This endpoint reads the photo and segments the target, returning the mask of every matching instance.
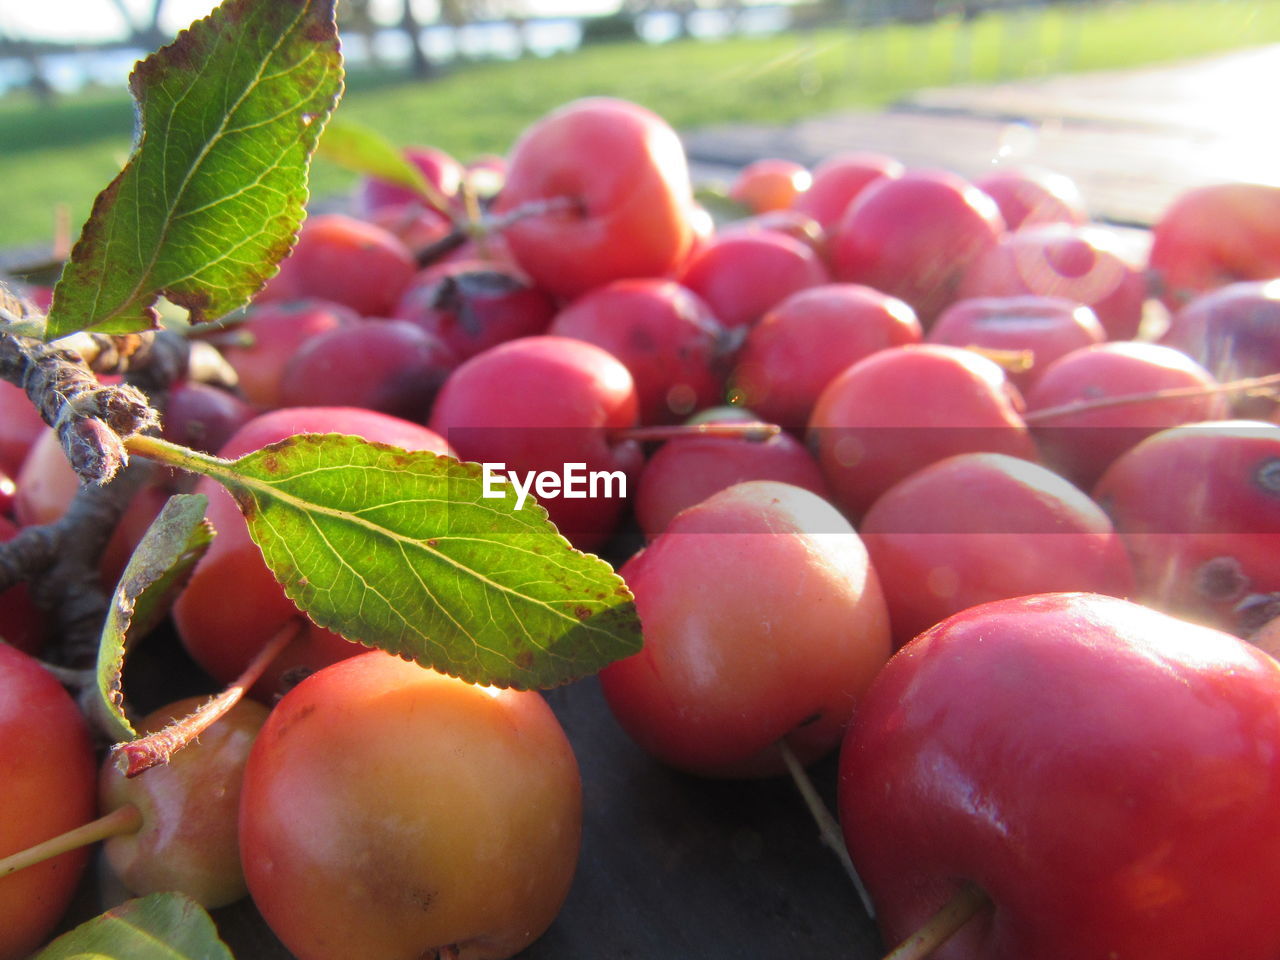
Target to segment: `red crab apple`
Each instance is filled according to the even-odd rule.
[[[99,774],[100,810],[104,815],[130,804],[141,814],[141,826],[134,832],[111,837],[103,843],[103,854],[111,868],[131,892],[140,895],[177,889],[211,909],[229,904],[247,895],[238,844],[238,820],[243,771],[252,745],[269,712],[266,707],[252,700],[242,700],[203,733],[198,740],[176,752],[168,762],[129,779],[109,756]],[[140,733],[151,733],[193,712],[206,698],[189,698],[163,707],[144,718],[137,726]]]
[[[1032,167],[999,168],[975,180],[973,184],[994,199],[1009,230],[1047,223],[1085,224],[1089,220],[1079,188],[1069,177],[1052,171]]]
[[[229,684],[279,631],[297,623],[301,632],[274,660],[252,691],[257,699],[268,700],[279,691],[281,677],[294,668],[315,669],[362,651],[363,647],[318,626],[303,617],[265,565],[231,496],[215,483],[202,479],[195,489],[209,497],[207,516],[219,533],[175,603],[172,618],[186,650],[213,678]],[[448,454],[452,451],[441,437],[421,425],[369,410],[337,407],[282,408],[259,416],[239,430],[218,453],[229,460],[299,433],[346,433],[408,449]]]
[[[787,234],[768,229],[723,231],[712,239],[693,257],[687,261],[679,277],[680,282],[706,301],[715,317],[726,327],[748,327],[782,300],[800,290],[827,283],[829,279],[826,268],[812,246]]]
[[[285,407],[322,406],[349,406],[375,410],[407,419],[425,420],[435,395],[458,360],[445,343],[409,321],[363,318],[354,324],[322,332],[302,345],[285,366],[281,376],[280,399]]]
[[[867,693],[842,748],[838,808],[850,854],[875,903],[878,923],[889,945],[909,936],[966,884],[981,890],[990,903],[931,955],[936,960],[1203,960],[1207,957],[1271,960],[1280,953],[1280,914],[1271,908],[1280,877],[1280,665],[1241,640],[1122,600],[1086,594],[1043,594],[973,606],[924,633],[894,656]]]
[[[1197,296],[1173,314],[1160,342],[1183,351],[1203,365],[1222,382],[1280,373],[1280,279],[1265,281],[1247,281],[1234,283]],[[1264,416],[1277,408],[1274,398],[1240,396],[1234,398],[1236,412],[1243,416]]]
[[[769,421],[797,431],[803,429],[819,396],[828,383],[850,365],[882,349],[920,342],[922,333],[914,312],[905,302],[860,284],[824,284],[796,292],[775,305],[749,330],[730,377],[730,391],[735,403],[741,403]]]
[[[729,197],[757,214],[789,208],[812,184],[812,175],[806,167],[794,161],[778,158],[763,158],[746,165],[737,173],[729,187]]]
[[[416,267],[412,254],[399,238],[375,224],[342,214],[333,213],[311,216],[305,221],[292,251],[257,298],[258,304],[307,298],[320,298],[342,304],[365,316],[387,316],[394,307],[402,291],[414,275]]]
[[[625,730],[650,754],[675,767],[707,776],[741,777],[773,775],[785,769],[778,744],[784,740],[802,763],[816,760],[837,744],[858,699],[889,654],[889,628],[881,589],[858,534],[824,499],[797,487],[765,480],[735,485],[680,513],[648,547],[628,561],[620,572],[635,595],[644,636],[642,652],[607,666],[599,677],[609,706]]]
[[[86,823],[94,816],[96,767],[88,729],[74,700],[38,661],[10,645],[0,643],[0,810],[0,857],[17,853]],[[66,911],[87,860],[87,850],[75,850],[0,878],[0,960],[21,960],[37,948]]]
[[[793,205],[794,210],[809,215],[828,233],[834,230],[850,203],[870,184],[883,178],[898,178],[905,172],[904,164],[887,155],[865,152],[851,152],[832,156],[814,168],[810,188],[798,195]]]
[[[643,107],[617,98],[593,97],[574,101],[541,118],[524,131],[511,152],[505,185],[494,206],[494,214],[514,218],[503,234],[517,263],[537,284],[557,295],[571,297],[603,283],[622,278],[665,275],[682,261],[692,241],[689,211],[693,199],[687,159],[677,133],[660,117]]]
[[[452,222],[443,214],[439,213],[417,201],[379,207],[368,215],[369,221],[396,236],[416,259],[423,255],[437,243],[443,241],[453,230]]]
[[[808,428],[808,442],[815,451],[837,504],[852,517],[860,517],[885,490],[915,471],[949,456],[970,452],[996,452],[1031,460],[1036,456],[1034,442],[1020,415],[1023,400],[996,363],[974,352],[951,346],[923,344],[884,349],[850,366],[827,385],[815,405]]]
[[[830,239],[831,271],[837,280],[865,284],[906,301],[915,310],[926,331],[945,307],[957,298],[957,288],[969,265],[995,246],[1006,229],[994,201],[963,178],[945,171],[914,169],[897,178],[883,178],[869,185],[849,206]]]
[[[1255,421],[1214,421],[1173,427],[1150,436],[1120,456],[1101,477],[1092,493],[1112,518],[1134,560],[1139,589],[1138,598],[1158,608],[1218,626],[1235,628],[1235,605],[1247,595],[1280,592],[1280,425]]]
[[[559,312],[547,333],[591,342],[611,353],[627,367],[635,381],[642,424],[669,424],[715,404],[723,394],[722,358],[726,334],[709,307],[698,295],[674,281],[654,279],[619,280],[587,292]]]
[[[1125,340],[1136,336],[1142,321],[1147,285],[1142,272],[1122,254],[1114,236],[1101,227],[1055,223],[1020,229],[1005,236],[1001,241],[971,262],[958,286],[957,297],[1012,296],[1029,294],[1062,297],[1091,307],[1110,339]]]
[[[1017,295],[1005,297],[981,297],[959,300],[946,309],[929,332],[927,341],[993,352],[1008,351],[1024,355],[1029,361],[1025,366],[1002,364],[1012,382],[1024,393],[1054,360],[1070,351],[1104,341],[1106,335],[1094,312],[1088,307],[1063,298],[1037,295]]]
[[[294,688],[276,706],[254,745],[245,774],[240,813],[241,854],[251,895],[265,920],[298,960],[399,960],[446,956],[466,960],[500,960],[514,955],[547,930],[566,897],[576,867],[581,831],[581,785],[575,756],[554,714],[539,694],[470,685],[376,650],[319,671]]]
[[[255,416],[256,412],[247,402],[229,391],[201,382],[183,379],[173,384],[169,390],[163,413],[162,432],[164,439],[205,452],[212,452],[223,446],[233,433]]]
[[[549,294],[534,285],[513,267],[476,260],[460,260],[436,264],[420,272],[405,290],[394,312],[395,317],[408,320],[445,343],[460,362],[502,342],[545,332],[556,312],[556,303]]]
[[[1237,281],[1273,279],[1280,276],[1280,185],[1249,183],[1225,183],[1202,186],[1182,193],[1163,211],[1153,227],[1153,240],[1147,261],[1166,305],[1175,310],[1197,295]]]
[[[717,232],[719,236],[741,232],[771,231],[789,236],[812,248],[820,257],[825,258],[826,235],[822,227],[811,216],[789,208],[770,211],[734,220],[722,225]],[[689,261],[694,260],[699,251],[691,251]],[[713,238],[707,237],[707,243]]]
[[[1003,454],[969,453],[936,462],[902,480],[879,497],[858,527],[886,594],[896,644],[900,646],[945,617],[981,602],[1034,593],[1075,590],[1127,596],[1134,591],[1134,573],[1125,547],[1106,514],[1088,495],[1045,467]]]
[[[246,312],[243,322],[226,332],[219,349],[236,372],[240,391],[247,401],[261,411],[281,406],[280,387],[283,371],[287,363],[303,344],[329,330],[354,324],[360,315],[346,306],[319,299],[307,298],[277,303],[255,305]]]
[[[669,439],[647,460],[637,481],[634,509],[636,519],[646,536],[652,538],[662,531],[678,513],[733,485],[750,480],[771,480],[800,487],[826,499],[828,492],[820,467],[804,445],[791,434],[779,432],[765,438],[749,435],[738,437],[693,434]],[[697,420],[701,423],[724,424],[738,422],[757,422],[755,415],[736,407],[707,410]]]
[[[1045,462],[1082,487],[1091,488],[1111,462],[1142,439],[1169,427],[1192,422],[1223,419],[1229,414],[1227,399],[1211,391],[1218,385],[1210,373],[1180,350],[1147,342],[1116,341],[1083,347],[1053,361],[1026,396],[1027,417]],[[1129,397],[1131,402],[1090,408],[1093,402]],[[1174,396],[1156,396],[1162,391],[1174,391]]]
[[[461,459],[494,465],[494,471],[515,471],[520,479],[555,477],[558,489],[536,498],[559,529],[578,549],[591,549],[609,538],[625,506],[626,481],[639,469],[643,457],[637,442],[615,439],[611,432],[636,426],[638,406],[634,381],[626,367],[608,351],[581,340],[547,335],[510,340],[473,357],[455,369],[437,398],[429,425],[456,449]],[[570,491],[569,464],[578,464],[580,488]],[[599,478],[597,482],[582,481],[583,476]]]

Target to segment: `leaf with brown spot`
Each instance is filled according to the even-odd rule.
[[[249,531],[287,595],[321,627],[473,682],[525,689],[550,687],[582,677],[640,649],[640,631],[632,594],[605,560],[573,549],[531,499],[516,511],[514,491],[507,484],[501,498],[484,498],[481,466],[425,452],[411,452],[342,435],[298,435],[230,462],[183,450],[169,459],[170,445],[149,438],[143,452],[214,478],[230,490],[246,515]]]
[[[192,960],[233,960],[231,952],[221,939],[209,914],[192,899],[177,893],[158,893],[125,902],[86,922],[59,937],[34,956],[33,960]]]
[[[292,247],[304,213],[309,164],[319,136],[342,91],[342,68],[332,0],[228,0],[136,67],[129,81],[140,115],[139,135],[125,168],[98,197],[54,292],[46,333],[51,339],[80,330],[122,334],[156,326],[155,302],[162,296],[190,310],[192,323],[216,318],[241,306],[263,286]]]

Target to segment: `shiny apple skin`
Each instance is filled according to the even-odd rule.
[[[96,766],[88,729],[74,700],[35,658],[0,642],[0,857],[16,853],[88,822],[94,817]],[[87,862],[89,851],[83,847],[0,879],[0,960],[20,960],[41,945],[68,907]]]
[[[458,960],[502,960],[520,951],[551,925],[567,893],[576,868],[581,832],[581,781],[572,749],[553,713],[539,694],[473,686],[375,650],[320,671],[298,685],[278,704],[255,744],[246,772],[241,807],[241,852],[252,898],[271,928],[299,960],[417,960],[454,945]]]
[[[1148,263],[1163,302],[1174,311],[1198,295],[1238,281],[1265,280],[1280,277],[1280,185],[1253,183],[1215,183],[1184,191],[1162,212],[1153,226]]]
[[[1034,593],[1075,590],[1127,597],[1134,593],[1134,573],[1128,553],[1106,514],[1088,495],[1042,465],[1000,454],[970,452],[936,462],[899,482],[878,499],[858,526],[885,592],[897,646],[948,616],[981,602]]]
[[[111,838],[103,843],[103,854],[116,875],[130,891],[138,895],[177,890],[211,909],[231,904],[247,894],[238,846],[238,816],[243,772],[253,741],[268,716],[268,708],[254,701],[242,700],[191,744],[175,753],[169,762],[128,779],[109,757],[99,775],[100,810],[105,814],[131,803],[143,814],[139,831]],[[137,725],[140,732],[154,732],[172,720],[191,714],[206,698],[189,698],[152,712]]]
[[[797,487],[766,480],[737,484],[682,512],[643,552],[633,557],[620,572],[634,593],[644,635],[642,652],[607,666],[599,678],[609,706],[625,730],[645,751],[671,766],[704,776],[733,778],[770,776],[786,770],[777,743],[784,738],[801,762],[813,761],[835,747],[860,695],[889,655],[888,619],[880,586],[859,536],[825,500]]]
[[[1103,474],[1092,494],[1110,515],[1134,559],[1139,599],[1160,609],[1235,632],[1237,604],[1248,595],[1280,590],[1280,425],[1259,421],[1233,420],[1188,424],[1155,433],[1120,456]]]
[[[544,116],[524,131],[511,151],[505,185],[493,209],[500,216],[549,200],[569,205],[553,212],[521,217],[502,232],[516,261],[533,282],[559,296],[572,297],[609,281],[631,277],[663,276],[679,264],[693,243],[689,212],[693,201],[688,162],[678,136],[665,120],[638,104],[610,97],[589,97],[573,101]]]
[[[865,698],[841,752],[839,811],[853,861],[871,894],[886,943],[896,943],[913,931],[966,881],[984,889],[994,905],[931,955],[936,960],[1199,960],[1273,960],[1280,951],[1280,914],[1271,908],[1280,878],[1280,665],[1240,640],[1121,600],[1085,594],[1047,594],[990,603],[961,612],[914,640],[887,665]]]

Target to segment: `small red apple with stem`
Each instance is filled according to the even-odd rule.
[[[1186,423],[1224,419],[1229,413],[1228,400],[1214,389],[1219,385],[1211,373],[1179,349],[1140,341],[1114,341],[1083,347],[1056,359],[1043,373],[1026,396],[1027,419],[1046,462],[1081,487],[1091,488],[1110,464],[1139,441],[1166,428]],[[1129,397],[1133,402],[1094,407],[1103,399]]]
[[[54,676],[36,659],[5,643],[0,643],[0,811],[0,859],[16,854],[90,820],[94,814],[96,766],[88,728],[76,704]],[[55,926],[70,902],[87,861],[87,852],[80,849],[14,872],[0,866],[0,960],[20,960],[36,949]]]
[[[1280,664],[1238,639],[1120,599],[1084,594],[1046,594],[982,604],[950,617],[903,648],[874,681],[844,742],[840,762],[839,812],[852,859],[871,894],[886,943],[902,942],[949,902],[969,907],[953,918],[958,931],[929,955],[938,960],[1048,960],[1120,957],[1136,960],[1273,959],[1280,951],[1280,914],[1270,908],[1280,877]],[[905,951],[894,957],[921,958],[925,952]]]
[[[686,155],[676,132],[658,115],[636,104],[614,98],[594,97],[573,101],[539,119],[521,134],[510,155],[506,183],[495,204],[494,214],[509,221],[502,232],[517,263],[538,285],[559,296],[571,297],[618,278],[663,276],[679,264],[693,242],[689,213],[693,194]]]
[[[1106,334],[1091,308],[1065,298],[1032,294],[994,297],[976,297],[957,301],[945,310],[928,334],[927,342],[977,349],[995,359],[1001,355],[1009,356],[1014,362],[1000,362],[1011,380],[1024,394],[1054,360],[1070,351],[1105,341]]]

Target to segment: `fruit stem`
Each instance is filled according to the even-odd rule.
[[[170,723],[160,730],[134,740],[114,745],[111,751],[117,765],[129,779],[156,765],[168,762],[173,754],[193,741],[239,702],[248,688],[256,682],[273,659],[298,635],[304,623],[303,617],[294,617],[268,641],[233,684],[188,715]]]
[[[750,442],[763,442],[781,433],[781,427],[775,424],[755,421],[746,422],[682,424],[676,425],[644,426],[624,428],[611,431],[610,437],[615,441],[632,440],[643,442],[660,442],[687,437],[705,436],[744,440]]]
[[[882,959],[885,960],[925,960],[976,915],[991,906],[991,901],[980,888],[965,882],[946,904],[905,940]]]
[[[585,205],[581,198],[567,195],[559,195],[536,200],[532,200],[511,209],[500,215],[489,218],[484,224],[485,232],[499,232],[520,221],[531,217],[552,215],[558,213],[572,213],[581,216],[586,216]]]
[[[868,917],[874,919],[875,913],[870,897],[851,860],[839,825],[819,794],[808,773],[786,741],[781,739],[778,745],[783,760],[812,817],[817,825],[821,839],[838,857],[856,890]]]
[[[969,344],[965,348],[979,354],[993,361],[1008,373],[1025,373],[1033,367],[1035,360],[1034,351],[1027,349],[1005,349]]]
[[[1248,378],[1207,386],[1170,388],[1141,393],[1076,401],[1025,413],[1022,419],[1028,424],[1035,424],[1092,410],[1156,400],[1175,399],[1233,393],[1268,395],[1274,396],[1280,384],[1280,372],[1260,377]]]
[[[156,436],[138,433],[125,439],[125,447],[129,453],[182,470],[219,479],[225,477],[230,471],[232,465],[231,461],[220,459],[162,439]]]
[[[142,826],[142,814],[134,804],[126,804],[103,816],[29,848],[0,859],[0,878],[90,844],[113,837],[137,832]]]

